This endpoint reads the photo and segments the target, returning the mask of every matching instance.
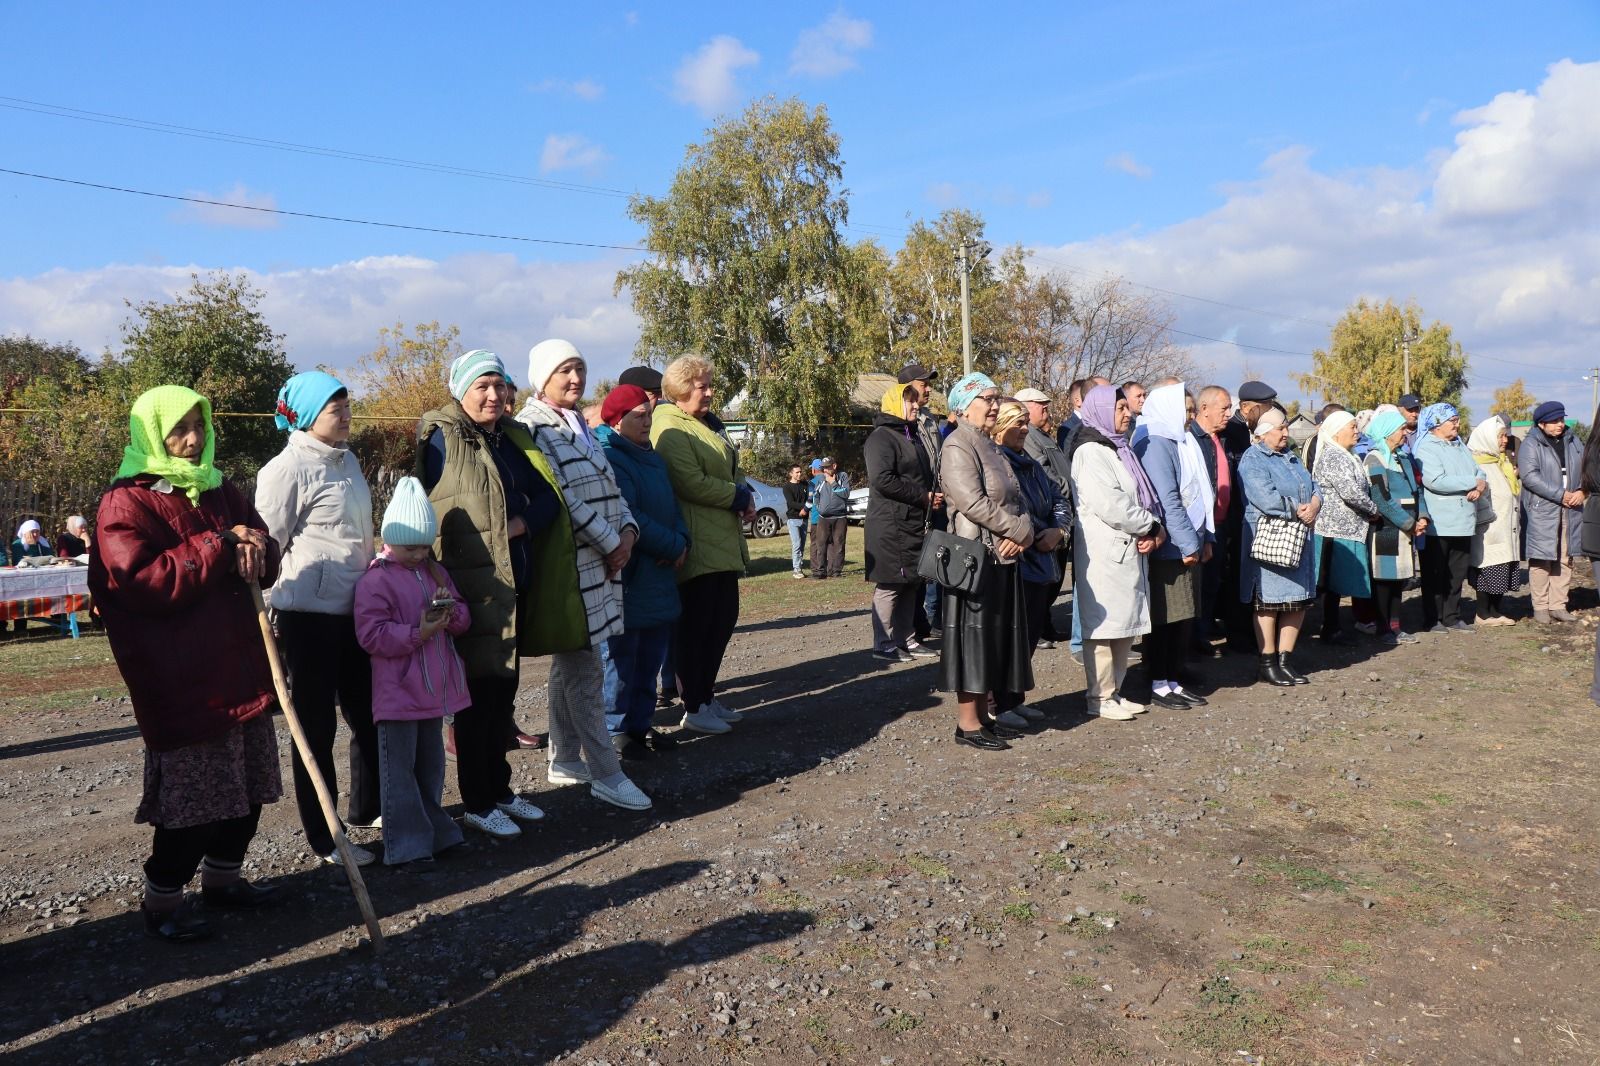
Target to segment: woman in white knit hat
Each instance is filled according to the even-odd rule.
[[[566,504],[574,542],[578,584],[587,627],[587,640],[579,647],[555,650],[548,683],[550,724],[548,780],[554,784],[589,783],[594,797],[626,809],[647,810],[652,802],[623,772],[606,724],[600,644],[624,632],[622,571],[630,557],[639,532],[609,463],[580,410],[588,367],[580,352],[567,341],[552,338],[533,347],[529,353],[528,398],[518,416],[553,469]]]

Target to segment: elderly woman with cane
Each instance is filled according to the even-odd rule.
[[[1251,432],[1254,442],[1239,459],[1239,472],[1245,503],[1239,596],[1242,602],[1252,606],[1259,659],[1258,680],[1281,687],[1310,683],[1308,678],[1293,668],[1290,661],[1308,607],[1316,600],[1315,554],[1310,545],[1312,530],[1323,503],[1314,481],[1291,449],[1284,412],[1275,405],[1262,414]]]
[[[980,543],[989,557],[987,586],[971,592],[946,587],[941,665],[941,688],[957,693],[958,717],[955,741],[984,750],[1009,750],[1007,741],[1023,734],[989,717],[989,696],[1009,693],[1023,695],[1034,687],[1023,580],[1017,559],[1033,544],[1034,534],[1019,485],[1008,461],[992,438],[1000,406],[998,387],[985,375],[974,372],[956,382],[949,393],[950,408],[960,418],[941,450],[939,486],[950,512],[950,534]]]
[[[577,584],[587,628],[586,638],[578,647],[555,650],[548,683],[550,718],[548,780],[553,784],[589,784],[592,797],[628,810],[649,810],[652,800],[624,774],[606,724],[600,644],[624,633],[622,574],[629,562],[640,533],[604,450],[578,408],[586,385],[587,363],[577,348],[565,340],[550,339],[529,350],[528,399],[517,418],[528,429],[555,476],[565,500],[575,546]]]
[[[275,704],[274,685],[252,602],[251,585],[276,579],[279,552],[247,498],[214,465],[215,442],[209,401],[188,388],[164,385],[140,395],[130,411],[130,441],[112,487],[99,504],[88,581],[131,698],[145,748],[144,791],[135,820],[155,827],[141,908],[147,933],[169,941],[190,941],[209,935],[208,923],[186,905],[184,889],[198,868],[206,907],[257,908],[277,900],[276,888],[249,883],[241,875],[242,860],[256,832],[262,806],[281,797],[278,749],[269,713]]]

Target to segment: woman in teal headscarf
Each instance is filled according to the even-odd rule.
[[[1408,433],[1404,416],[1397,410],[1385,410],[1374,415],[1365,433],[1374,442],[1364,461],[1371,484],[1371,498],[1378,507],[1382,521],[1369,531],[1368,548],[1376,631],[1381,642],[1389,646],[1416,642],[1418,638],[1400,628],[1399,608],[1405,584],[1416,572],[1415,542],[1424,536],[1429,524],[1427,508],[1410,460],[1394,453]]]
[[[130,441],[113,485],[100,502],[89,564],[89,586],[128,690],[145,747],[144,791],[135,820],[155,826],[152,854],[145,864],[144,919],[148,934],[171,941],[195,940],[210,933],[204,918],[188,910],[182,891],[199,868],[206,907],[258,907],[276,900],[276,889],[247,883],[239,873],[263,806],[282,796],[275,732],[269,718],[276,697],[250,589],[253,582],[269,583],[277,577],[278,551],[248,499],[214,466],[215,442],[209,401],[186,387],[162,386],[139,396],[130,413]]]

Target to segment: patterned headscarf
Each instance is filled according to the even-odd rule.
[[[1367,428],[1366,434],[1373,442],[1373,453],[1379,455],[1385,467],[1399,470],[1399,465],[1388,443],[1388,437],[1406,425],[1406,419],[1398,409],[1391,406],[1386,410],[1381,408],[1377,410]]]
[[[987,390],[997,388],[995,382],[986,375],[979,372],[974,372],[959,379],[951,388],[948,395],[949,409],[963,415],[965,410],[978,395]]]
[[[1085,395],[1080,413],[1084,424],[1094,429],[1113,445],[1125,469],[1135,483],[1137,497],[1141,507],[1155,515],[1160,520],[1164,520],[1164,513],[1155,490],[1137,457],[1130,447],[1124,435],[1114,430],[1117,400],[1124,398],[1120,390],[1107,384],[1093,388]]]
[[[1440,402],[1429,406],[1422,411],[1419,419],[1418,430],[1422,433],[1429,433],[1438,426],[1458,416],[1458,410],[1451,404]]]
[[[187,387],[168,385],[150,389],[135,400],[130,413],[130,440],[116,475],[117,480],[144,474],[154,474],[185,492],[192,503],[197,504],[201,493],[220,486],[224,476],[214,467],[215,441],[210,401]],[[197,405],[205,423],[205,441],[199,461],[195,462],[170,456],[166,449],[165,436]]]

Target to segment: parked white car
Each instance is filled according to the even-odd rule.
[[[849,492],[847,518],[848,523],[856,525],[864,524],[870,497],[870,488],[865,486],[853,489]]]

